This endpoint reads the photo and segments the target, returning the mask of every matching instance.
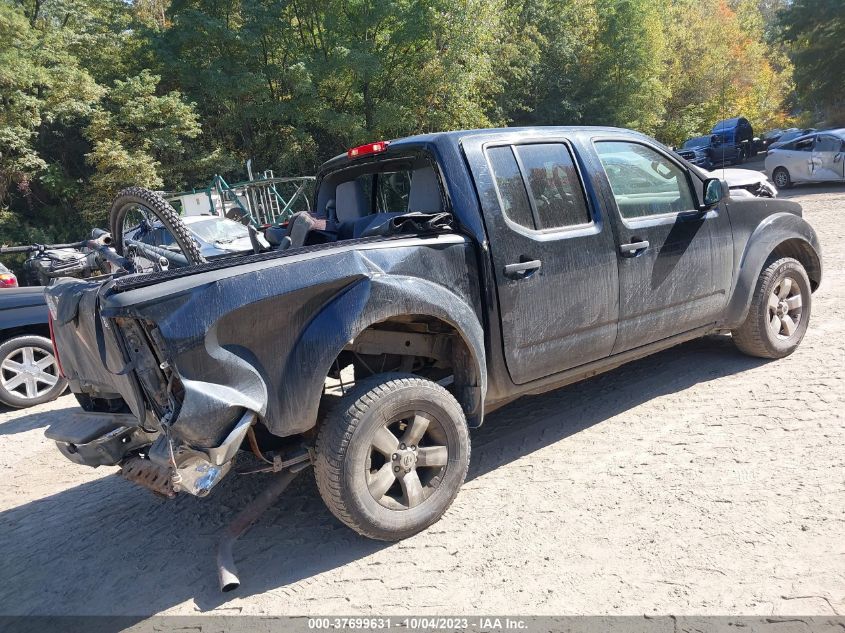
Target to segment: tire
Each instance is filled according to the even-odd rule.
[[[773,171],[772,178],[773,182],[778,189],[789,189],[792,185],[791,177],[788,171],[785,167],[778,167]]]
[[[466,476],[470,455],[470,441],[464,413],[455,398],[440,385],[414,375],[394,373],[377,375],[359,382],[330,409],[318,432],[316,446],[315,477],[320,494],[334,516],[361,535],[377,540],[394,541],[410,537],[435,523],[450,506]],[[421,465],[424,456],[428,465]]]
[[[810,282],[803,266],[795,259],[786,257],[769,260],[760,275],[745,322],[738,329],[731,331],[734,341],[739,350],[750,356],[772,359],[782,358],[794,352],[801,342],[809,324],[812,299]]]
[[[124,256],[124,222],[127,214],[131,209],[140,206],[148,210],[160,221],[173,237],[183,254],[190,264],[198,264],[206,261],[187,228],[171,205],[159,195],[149,190],[139,187],[131,187],[121,191],[113,202],[110,212],[110,228],[115,248],[119,255]]]
[[[11,407],[22,408],[45,403],[58,397],[67,388],[67,381],[61,377],[50,340],[41,336],[27,335],[12,338],[0,345],[0,401]]]

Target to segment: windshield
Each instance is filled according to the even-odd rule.
[[[682,147],[685,149],[706,146],[710,144],[710,136],[702,136],[687,140]]]
[[[189,230],[202,240],[211,243],[227,243],[240,239],[249,237],[248,229],[243,225],[230,219],[222,218],[210,218],[208,219],[190,223],[188,226]]]
[[[787,142],[794,139],[804,135],[802,131],[796,131],[794,132],[788,132],[784,134],[779,138],[779,142]]]

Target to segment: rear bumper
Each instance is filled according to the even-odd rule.
[[[71,461],[78,464],[94,467],[105,465],[117,465],[127,453],[137,450],[152,443],[158,433],[148,433],[137,425],[137,419],[128,414],[114,414],[79,412],[51,425],[45,432],[46,437],[55,441],[61,453]]]

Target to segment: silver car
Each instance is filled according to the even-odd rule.
[[[793,183],[810,182],[845,182],[845,128],[807,134],[768,151],[765,161],[765,170],[778,189],[789,188]]]

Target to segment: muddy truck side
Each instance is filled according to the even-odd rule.
[[[730,331],[742,352],[769,358],[783,357],[797,348],[809,323],[812,294],[822,280],[818,237],[794,202],[764,198],[730,199],[727,185],[704,174],[654,140],[631,131],[609,128],[525,128],[431,134],[359,147],[324,164],[318,175],[312,213],[299,214],[258,253],[152,273],[117,276],[105,283],[66,279],[47,291],[58,359],[84,410],[46,432],[70,460],[85,465],[120,465],[124,476],[169,497],[181,491],[204,497],[229,471],[287,473],[313,465],[320,493],[337,519],[368,537],[395,541],[423,530],[444,514],[465,478],[470,458],[469,430],[482,424],[485,413],[520,396],[555,389],[697,336]]]

